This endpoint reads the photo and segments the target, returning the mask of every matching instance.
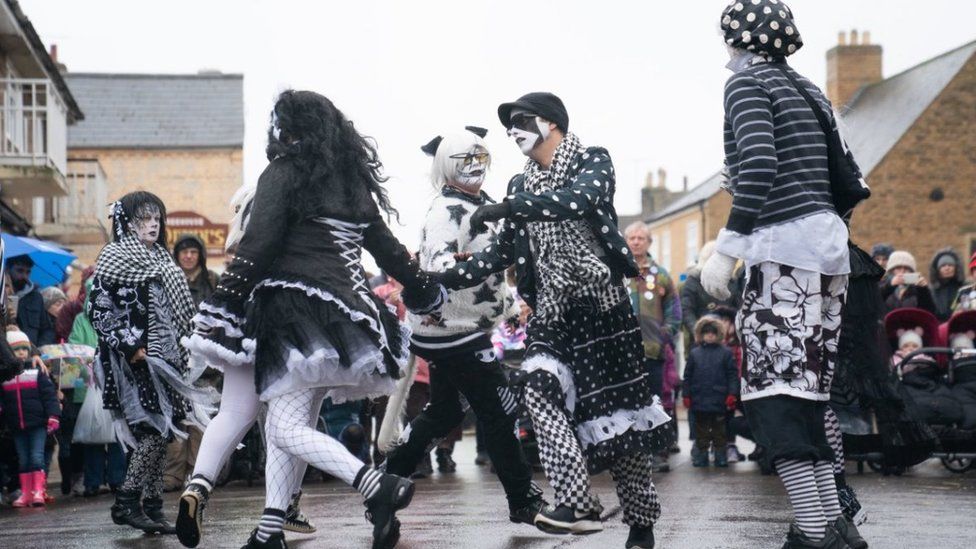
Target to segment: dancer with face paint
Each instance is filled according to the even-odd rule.
[[[179,339],[189,334],[194,305],[184,276],[166,249],[165,208],[159,198],[148,192],[129,193],[112,205],[113,241],[102,250],[97,259],[87,312],[98,338],[96,378],[104,393],[104,406],[113,412],[116,433],[121,442],[132,449],[127,474],[112,507],[112,519],[117,524],[126,524],[149,533],[175,533],[162,511],[163,470],[167,441],[173,436],[187,436],[177,428],[181,419],[205,425],[215,395],[187,384],[183,378],[187,362],[186,351],[179,346]]]
[[[408,477],[435,441],[445,436],[460,424],[465,414],[464,398],[478,417],[492,463],[508,499],[510,521],[533,525],[545,505],[541,490],[532,481],[532,472],[514,432],[516,400],[509,388],[507,378],[492,349],[491,332],[503,320],[515,314],[514,301],[500,272],[476,288],[451,293],[440,312],[430,315],[409,315],[412,329],[411,349],[430,364],[430,402],[405,430],[387,457],[384,467],[387,472]],[[471,231],[470,218],[477,208],[494,202],[481,188],[492,159],[482,138],[487,130],[468,126],[466,132],[436,138],[421,149],[433,158],[431,180],[438,193],[430,205],[422,234],[419,252],[420,267],[429,271],[443,271],[455,265],[455,254],[479,252],[489,245],[493,231],[481,234]]]
[[[651,455],[668,447],[673,437],[665,424],[671,420],[651,391],[652,382],[644,368],[640,328],[623,285],[624,278],[639,275],[635,260],[617,226],[613,200],[616,179],[608,151],[600,147],[585,147],[568,128],[568,115],[561,100],[551,93],[531,93],[498,108],[499,118],[522,152],[529,157],[524,172],[511,179],[504,202],[480,206],[469,219],[473,232],[485,231],[488,222],[505,219],[490,245],[437,277],[450,289],[473,287],[511,265],[516,265],[519,295],[534,309],[527,328],[526,353],[518,386],[521,399],[531,416],[540,445],[540,456],[557,503],[539,514],[535,525],[548,532],[586,534],[602,531],[600,500],[590,491],[589,475],[609,470],[616,484],[625,523],[631,526],[626,548],[654,547],[653,526],[661,512],[651,475]]]
[[[253,361],[257,394],[268,406],[267,431],[266,506],[259,523],[247,541],[246,548],[286,548],[282,531],[285,514],[304,461],[346,482],[363,494],[369,520],[373,525],[373,549],[389,549],[398,542],[400,524],[395,514],[410,503],[414,487],[409,480],[369,468],[339,442],[312,428],[313,405],[328,396],[338,403],[390,394],[406,363],[409,331],[384,304],[369,291],[360,259],[363,247],[370,252],[381,267],[405,286],[402,298],[409,309],[425,314],[440,307],[445,290],[420,271],[417,263],[391,233],[382,214],[395,214],[381,183],[385,180],[375,149],[328,99],[311,91],[283,91],[275,105],[267,152],[270,163],[259,179],[249,222],[233,259],[213,296],[204,302],[194,321],[200,351],[242,365]]]
[[[177,537],[185,547],[195,547],[201,542],[204,511],[214,488],[214,481],[234,450],[256,421],[261,403],[254,386],[254,360],[236,360],[217,343],[210,343],[207,338],[195,332],[184,341],[187,349],[205,359],[209,366],[223,371],[223,391],[219,411],[210,423],[202,438],[191,478],[181,496],[176,523]],[[235,193],[230,202],[233,213],[224,250],[232,255],[239,244],[249,221],[256,187],[247,183]],[[314,533],[317,529],[300,509],[301,487],[307,465],[305,461],[295,465],[300,469],[294,476],[295,484],[292,488],[292,497],[284,517],[283,530],[305,534]],[[311,406],[312,416],[317,417],[322,401],[314,401]]]
[[[782,0],[731,2],[721,15],[721,26],[731,59],[727,67],[734,73],[725,85],[725,147],[732,206],[726,227],[720,231],[715,252],[702,268],[701,281],[706,291],[718,299],[729,299],[728,285],[738,258],[744,260],[749,273],[736,327],[743,346],[741,400],[755,440],[764,450],[786,488],[796,519],[788,531],[785,549],[868,547],[851,520],[844,515],[838,497],[838,483],[843,480],[843,451],[837,418],[828,406],[851,267],[848,229],[842,217],[852,212],[837,210],[829,156],[845,154],[829,145],[836,124],[832,108],[822,91],[787,65],[786,58],[804,45],[790,9]],[[851,170],[860,172],[849,155]]]

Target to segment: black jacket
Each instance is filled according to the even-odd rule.
[[[38,369],[26,369],[18,375],[4,382],[2,399],[3,417],[8,427],[13,430],[22,430],[46,426],[49,417],[60,417],[61,411],[54,384],[48,376]]]
[[[43,298],[39,290],[35,288],[20,298],[18,302],[17,313],[17,324],[35,346],[42,346],[56,343],[54,325],[44,306]]]
[[[200,272],[194,280],[186,279],[195,305],[197,306],[212,295],[216,288],[218,279],[218,275],[212,271],[208,270],[207,263],[207,252],[203,242],[197,236],[190,234],[185,234],[178,238],[174,245],[173,252],[174,260],[179,266],[179,253],[183,250],[189,248],[194,248],[198,250],[199,254],[199,265]]]
[[[744,285],[744,269],[738,271],[729,285],[731,296],[728,300],[718,300],[706,292],[701,284],[700,271],[695,268],[688,276],[680,292],[682,323],[690,333],[694,333],[696,323],[701,317],[713,312],[720,307],[724,307],[734,310],[738,310],[741,301]]]
[[[739,394],[739,385],[738,372],[732,352],[721,344],[714,344],[704,344],[694,347],[689,354],[684,373],[683,392],[684,396],[691,399],[691,409],[696,412],[721,413],[726,411],[726,396]]]
[[[476,286],[492,274],[515,264],[519,296],[531,307],[535,307],[537,284],[527,222],[557,221],[582,218],[586,220],[606,250],[603,260],[620,279],[639,276],[639,272],[634,258],[617,226],[617,216],[613,203],[615,188],[614,168],[608,152],[602,147],[589,147],[575,158],[570,173],[569,183],[559,190],[538,194],[524,191],[524,174],[515,175],[509,182],[506,200],[511,207],[511,216],[502,222],[500,231],[491,245],[464,262],[460,262],[440,276],[442,283],[453,289]]]
[[[940,321],[947,321],[952,315],[952,306],[960,289],[965,283],[964,275],[965,269],[961,260],[952,248],[946,248],[939,251],[934,255],[930,265],[930,282],[936,315]],[[938,261],[944,256],[948,256],[953,260],[956,266],[955,276],[947,280],[941,280],[939,276]]]
[[[935,314],[937,313],[936,307],[931,290],[927,287],[915,286],[908,286],[903,294],[899,296],[898,287],[891,284],[891,275],[886,275],[881,282],[881,294],[884,301],[886,314],[894,310],[904,308],[919,308]]]

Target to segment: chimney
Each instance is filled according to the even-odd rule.
[[[645,188],[650,189],[654,187],[653,173],[652,172],[648,172],[645,177]]]
[[[658,186],[666,190],[666,180],[667,172],[663,167],[658,169],[657,173],[658,175]]]
[[[689,185],[688,184],[688,177],[686,174],[684,177],[683,175],[682,192],[687,194]]]
[[[859,36],[858,30],[851,30],[849,36],[842,32],[838,35],[838,45],[827,52],[827,96],[837,110],[847,106],[861,88],[882,80],[882,46],[870,44],[870,32],[865,31]]]
[[[59,72],[63,74],[67,72],[67,68],[64,64],[59,62],[58,57],[58,49],[57,44],[52,44],[49,49],[49,56],[57,68]]]

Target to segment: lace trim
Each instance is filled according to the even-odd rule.
[[[245,352],[236,352],[199,334],[194,334],[181,340],[182,345],[195,356],[199,356],[210,366],[222,371],[228,367],[237,367],[254,362],[254,348],[253,343],[249,349],[244,343],[251,340],[242,340],[242,347]]]
[[[592,446],[617,437],[632,429],[636,431],[651,431],[673,419],[665,412],[658,397],[654,396],[653,404],[638,410],[629,410],[621,409],[608,416],[596,418],[579,424],[576,429],[579,440],[585,446]]]
[[[525,360],[520,369],[527,374],[540,370],[546,371],[554,376],[558,381],[564,396],[565,404],[567,411],[572,415],[575,409],[576,399],[576,393],[575,384],[573,380],[572,374],[568,367],[557,359],[547,354],[537,354]]]

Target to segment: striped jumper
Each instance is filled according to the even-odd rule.
[[[755,229],[834,210],[831,202],[826,139],[814,113],[792,84],[781,71],[789,71],[821,105],[832,125],[836,125],[830,103],[818,88],[783,62],[769,62],[748,68],[729,77],[725,89],[724,145],[733,198],[732,209],[726,228],[739,234],[750,234]]]

